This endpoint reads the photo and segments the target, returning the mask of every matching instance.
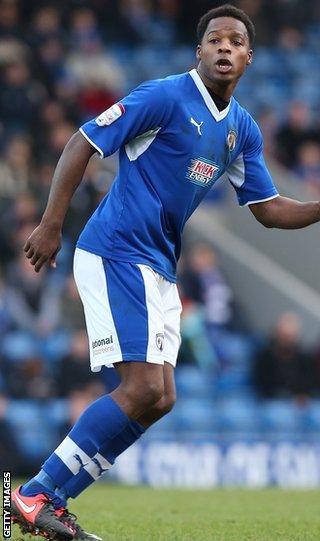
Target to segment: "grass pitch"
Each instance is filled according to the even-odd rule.
[[[128,487],[116,486],[100,483],[90,488],[76,500],[70,502],[70,511],[78,515],[80,524],[88,531],[97,534],[105,541],[320,541],[320,491],[285,491],[274,489],[254,491],[232,489],[207,491],[179,490],[158,490],[142,487]],[[12,541],[22,539],[16,526],[13,529]],[[24,540],[31,539],[25,535]],[[41,538],[33,537],[34,541]]]

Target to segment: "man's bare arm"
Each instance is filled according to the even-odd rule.
[[[80,132],[76,132],[71,138],[65,147],[55,170],[47,204],[40,224],[33,232],[26,242],[24,249],[26,255],[34,266],[37,273],[48,260],[52,266],[55,266],[55,259],[61,244],[61,234],[63,222],[72,197],[76,189],[79,185],[82,179],[90,157],[94,154],[95,150]]]
[[[249,205],[250,210],[254,215],[256,219],[266,227],[270,228],[291,229],[298,229],[303,228],[320,221],[320,201],[302,202],[281,196],[280,196],[268,201]]]

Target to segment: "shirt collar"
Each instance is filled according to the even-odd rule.
[[[205,103],[214,118],[218,122],[224,119],[228,114],[230,109],[232,97],[227,107],[221,111],[219,111],[215,103],[203,82],[198,73],[196,69],[192,69],[189,73],[202,96]]]

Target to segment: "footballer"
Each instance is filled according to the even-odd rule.
[[[23,250],[37,273],[45,263],[54,266],[60,244],[63,221],[73,194],[80,183],[89,160],[95,152],[104,158],[119,150],[119,171],[111,188],[87,223],[78,240],[74,258],[74,275],[83,304],[89,341],[91,369],[98,372],[102,366],[115,366],[121,378],[120,384],[113,392],[98,399],[85,410],[64,440],[45,462],[37,475],[12,493],[12,515],[23,531],[49,539],[70,539],[99,540],[98,536],[86,532],[68,510],[68,499],[77,497],[109,468],[120,454],[131,445],[154,423],[172,409],[175,401],[174,371],[180,342],[179,330],[181,307],[176,285],[176,264],[180,254],[181,236],[185,223],[222,174],[234,187],[240,205],[249,207],[255,218],[265,226],[286,229],[303,228],[320,220],[319,201],[302,203],[279,195],[264,161],[262,136],[257,124],[233,96],[237,83],[253,59],[254,27],[248,16],[236,7],[225,4],[204,14],[198,23],[197,67],[189,72],[144,83],[100,115],[86,123],[69,140],[56,167],[47,205],[40,224],[27,240]]]

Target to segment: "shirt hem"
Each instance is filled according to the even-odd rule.
[[[79,129],[80,132],[83,136],[95,149],[99,154],[101,159],[105,158],[103,150],[87,135],[82,126]]]
[[[107,259],[114,261],[118,261],[135,264],[141,264],[146,265],[152,268],[156,272],[162,276],[167,280],[172,283],[176,283],[176,276],[168,273],[158,266],[153,264],[153,263],[146,259],[138,257],[136,258],[132,258],[117,256],[112,255],[106,252],[100,251],[92,248],[81,242],[77,242],[76,247],[84,250],[88,252],[101,257]]]
[[[243,207],[253,204],[264,202],[271,200],[279,196],[279,192],[268,197],[257,200],[251,200],[245,203],[241,203],[240,206]]]

